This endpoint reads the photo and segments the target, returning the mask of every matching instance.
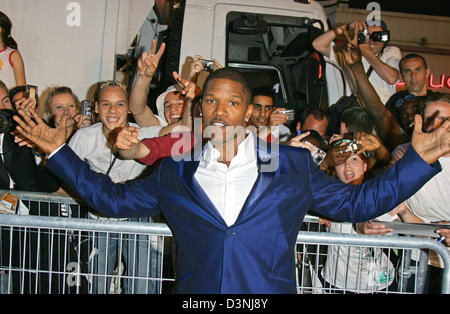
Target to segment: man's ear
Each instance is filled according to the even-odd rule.
[[[343,134],[348,133],[348,132],[345,122],[341,122],[340,127],[340,134]]]
[[[253,104],[249,104],[245,115],[245,120],[247,123],[250,119],[252,114],[253,108]]]
[[[95,105],[95,109],[94,110],[96,114],[99,114],[98,107],[98,103],[96,100]]]
[[[428,86],[428,82],[431,74],[431,72],[430,68],[427,68],[426,71],[427,86]]]

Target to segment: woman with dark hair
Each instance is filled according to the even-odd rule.
[[[0,79],[8,86],[21,86],[26,85],[26,83],[24,63],[16,42],[11,35],[12,24],[7,15],[0,11]]]

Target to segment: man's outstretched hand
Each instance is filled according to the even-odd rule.
[[[440,127],[429,133],[422,132],[422,127],[423,121],[421,115],[415,115],[415,124],[411,143],[416,152],[428,163],[431,164],[435,162],[442,156],[450,153],[450,120],[447,119]]]
[[[69,135],[67,129],[66,124],[68,116],[64,115],[61,120],[60,127],[54,128],[49,127],[34,111],[25,111],[19,108],[18,113],[20,115],[14,115],[14,120],[18,123],[17,130],[20,134],[22,136],[39,147],[44,153],[49,154],[64,144],[67,140]]]

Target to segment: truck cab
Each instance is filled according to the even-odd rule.
[[[169,1],[156,1],[154,6],[147,19],[148,25],[142,28],[139,36],[140,42],[136,44],[134,58],[138,58],[144,49],[148,51],[152,38],[157,38],[159,46],[164,40],[167,47],[157,75],[152,86],[151,97],[155,97],[173,83],[172,72],[177,70],[185,78],[195,55],[200,55],[205,59],[217,59],[222,65],[237,69],[247,77],[252,88],[259,86],[271,86],[275,92],[277,105],[292,109],[301,109],[309,106],[325,108],[330,105],[327,98],[328,90],[342,86],[342,82],[333,84],[325,82],[325,71],[327,67],[324,58],[312,49],[312,41],[328,29],[327,17],[321,5],[314,1],[300,0],[186,0],[177,2]],[[149,105],[155,104],[150,100]]]

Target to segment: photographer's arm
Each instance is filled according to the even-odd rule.
[[[313,48],[318,52],[325,56],[329,58],[330,56],[330,49],[331,49],[330,45],[332,41],[336,38],[336,34],[335,30],[330,30],[326,32],[317,37],[312,43]]]
[[[358,25],[362,27],[364,24],[364,22],[356,20],[350,23],[341,25],[322,34],[315,39],[312,43],[312,45],[315,50],[328,58],[330,57],[331,51],[331,45],[330,47],[331,42],[335,40],[337,36],[343,35],[345,31],[349,29],[354,29]]]
[[[362,54],[373,68],[376,73],[386,82],[389,84],[393,84],[396,83],[399,77],[399,73],[397,69],[384,62],[379,58],[372,52],[367,44],[363,44],[359,46]]]

